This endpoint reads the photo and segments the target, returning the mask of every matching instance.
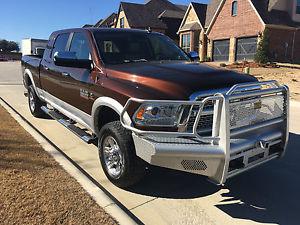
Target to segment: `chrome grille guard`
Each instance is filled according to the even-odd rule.
[[[230,128],[229,107],[232,101],[256,97],[263,98],[263,96],[268,96],[276,94],[282,94],[287,101],[285,107],[285,115],[288,116],[288,86],[281,86],[275,81],[266,81],[264,82],[253,82],[234,85],[226,94],[217,93],[213,96],[204,98],[202,101],[183,101],[161,100],[147,100],[134,98],[130,98],[126,103],[120,115],[120,119],[121,123],[126,129],[130,130],[138,135],[144,136],[149,135],[161,135],[175,138],[177,137],[194,138],[204,143],[217,145],[221,142],[229,142],[230,136]],[[125,115],[127,114],[127,110],[132,103],[132,102],[141,103],[151,103],[168,104],[173,103],[188,106],[199,106],[196,118],[193,124],[192,132],[179,132],[155,131],[143,130],[136,128],[131,120],[131,124],[125,123]],[[198,124],[202,114],[204,105],[210,101],[214,102],[212,136],[200,136],[197,132]],[[191,108],[187,121],[190,119],[192,108]],[[265,86],[265,90],[261,88]],[[239,104],[235,102],[234,105]],[[242,103],[245,100],[241,100]]]

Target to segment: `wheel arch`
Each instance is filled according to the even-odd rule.
[[[38,95],[38,92],[36,86],[34,82],[33,76],[30,70],[29,69],[25,69],[24,74],[24,78],[26,85],[26,89],[28,89],[29,85],[33,85],[33,87],[37,95]]]
[[[99,134],[99,132],[102,126],[109,122],[115,121],[116,119],[120,120],[120,115],[124,108],[124,106],[116,100],[112,98],[108,97],[100,97],[93,103],[92,110],[92,123],[93,129],[96,134]],[[124,121],[127,125],[131,125],[131,120],[127,112],[124,115]],[[101,120],[101,118],[99,117],[106,115],[110,115],[109,116]]]

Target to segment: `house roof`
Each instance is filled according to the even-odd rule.
[[[206,25],[205,24],[206,16],[207,9],[207,6],[208,5],[199,3],[193,2],[191,2],[192,5],[202,26]]]
[[[115,13],[110,14],[108,17],[104,18],[106,19],[101,19],[93,26],[96,27],[110,27],[114,25],[114,22],[117,16],[117,14]]]
[[[189,31],[200,30],[201,28],[200,24],[197,22],[193,22],[195,23],[188,23],[183,25],[180,29],[181,33],[183,31]]]
[[[205,28],[207,28],[210,24],[220,4],[222,0],[211,0],[207,6],[206,16],[205,21]]]
[[[161,29],[165,29],[167,28],[166,24],[161,21],[160,18],[174,18],[183,19],[185,7],[181,5],[176,5],[166,0],[151,0],[145,4],[140,4],[124,2],[121,2],[120,6],[120,10],[123,10],[129,23],[130,27],[137,28],[143,28],[148,27]]]
[[[296,27],[300,26],[300,23],[294,22],[291,18],[288,12],[279,10],[273,10],[269,11],[269,5],[275,0],[251,0],[251,1],[259,14],[264,22],[265,24],[282,25],[287,26]]]
[[[183,11],[166,10],[165,10],[157,17],[160,18],[175,18],[182,19],[184,16],[185,12]]]

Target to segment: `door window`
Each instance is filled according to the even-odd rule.
[[[75,52],[76,54],[77,59],[91,59],[91,57],[89,45],[88,40],[84,34],[85,33],[74,33],[73,38],[71,43],[70,52]]]
[[[55,41],[55,42],[52,52],[52,56],[54,56],[56,52],[59,52],[66,51],[66,48],[69,37],[69,33],[64,33],[59,35],[58,35]]]

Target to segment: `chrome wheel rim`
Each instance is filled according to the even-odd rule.
[[[124,169],[124,156],[116,140],[111,136],[107,136],[103,141],[103,155],[105,164],[107,171],[111,177],[115,178],[115,179],[120,177]]]
[[[29,92],[29,103],[31,111],[34,112],[35,110],[35,104],[34,97],[32,93],[33,92]]]

